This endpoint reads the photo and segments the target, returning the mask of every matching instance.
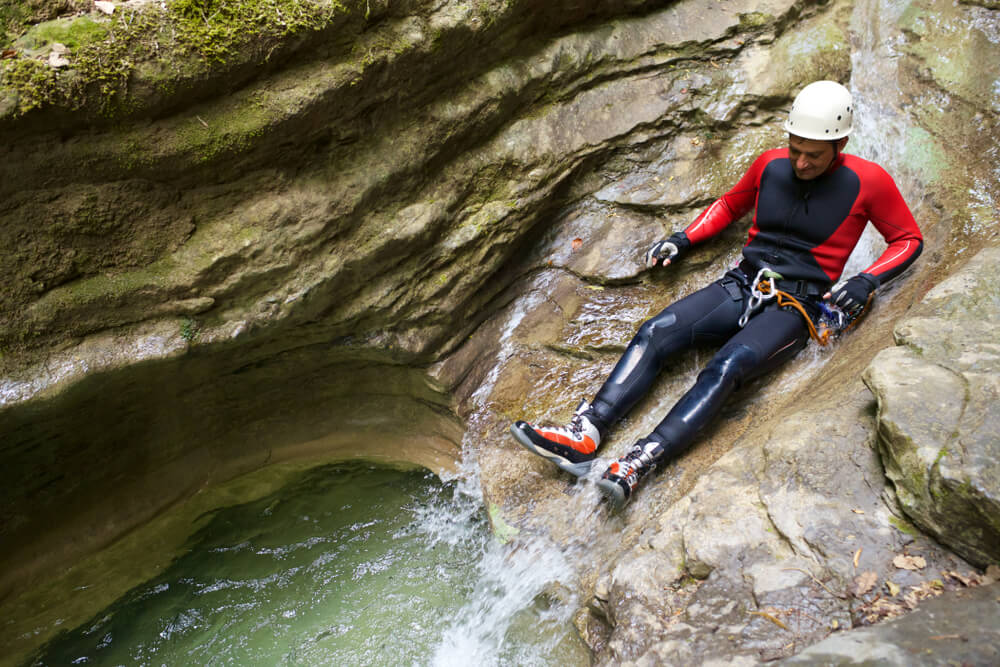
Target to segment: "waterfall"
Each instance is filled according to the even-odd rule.
[[[898,80],[899,46],[903,37],[898,28],[899,19],[910,2],[906,0],[857,0],[851,20],[851,79],[847,86],[852,92],[855,111],[854,129],[846,150],[883,166],[894,178],[908,204],[914,206],[919,184],[915,173],[908,168],[903,157],[906,151],[907,130],[911,123],[904,109],[906,102],[897,85],[886,85]],[[847,262],[842,276],[846,279],[869,267],[887,246],[881,236],[870,224]]]

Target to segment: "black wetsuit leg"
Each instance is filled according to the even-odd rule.
[[[773,370],[791,359],[807,345],[809,338],[809,332],[801,315],[793,311],[779,309],[770,303],[764,310],[750,319],[746,326],[735,335],[724,345],[700,374],[695,384],[675,405],[648,438],[663,443],[664,451],[656,457],[662,461],[672,460],[688,448],[699,431],[716,417],[728,397],[744,383]]]
[[[739,331],[738,322],[749,294],[744,274],[731,270],[725,277],[669,306],[656,316],[642,324],[621,358],[591,403],[591,411],[603,432],[621,419],[647,392],[667,361],[674,355],[695,345],[706,344],[722,344]]]

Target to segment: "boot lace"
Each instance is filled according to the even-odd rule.
[[[652,446],[644,446],[640,444],[636,444],[621,460],[626,470],[624,477],[633,484],[642,476],[652,470],[655,466],[651,452]]]
[[[583,419],[583,415],[577,412],[571,419],[568,426],[570,432],[576,437],[580,437],[584,428]]]

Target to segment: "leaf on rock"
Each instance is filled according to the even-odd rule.
[[[895,596],[898,595],[901,589],[900,586],[889,580],[886,580],[885,584],[888,591],[891,596]]]
[[[775,616],[765,611],[753,611],[749,614],[760,616],[770,621],[779,627],[787,631],[790,631],[786,624],[785,624]]]
[[[70,66],[70,61],[55,51],[49,53],[47,64],[53,68],[60,68]]]
[[[579,238],[574,238],[571,244],[571,248],[572,252],[576,252],[581,248],[583,244],[583,239]]]
[[[864,619],[868,623],[876,623],[882,620],[899,616],[907,612],[907,607],[884,599],[878,599],[872,604],[866,606]]]
[[[855,597],[860,597],[872,590],[878,581],[878,576],[875,572],[867,571],[856,577],[853,582],[852,593]]]
[[[892,562],[894,566],[900,569],[912,570],[923,569],[926,565],[926,560],[920,556],[911,556],[903,554],[899,554],[894,558]]]
[[[942,575],[961,584],[966,587],[978,585],[979,578],[974,574],[967,576],[955,571],[943,571]]]

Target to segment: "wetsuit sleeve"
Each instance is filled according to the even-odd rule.
[[[698,216],[683,232],[692,244],[697,244],[719,233],[734,221],[739,219],[755,206],[761,174],[765,166],[773,157],[774,151],[768,151],[757,158],[745,174],[731,190],[717,200]]]
[[[912,264],[921,253],[923,245],[923,237],[911,212],[890,175],[877,165],[873,165],[869,181],[873,189],[865,195],[869,202],[868,218],[889,244],[886,249],[872,265],[863,272],[875,278],[880,285],[896,277]]]

